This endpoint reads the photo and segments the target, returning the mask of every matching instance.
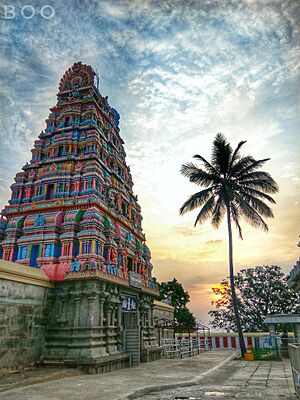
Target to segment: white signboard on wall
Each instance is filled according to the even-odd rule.
[[[142,288],[142,284],[141,277],[140,275],[132,271],[130,271],[128,276],[129,278],[129,285],[134,287],[137,288],[141,289]]]

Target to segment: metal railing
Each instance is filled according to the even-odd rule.
[[[182,358],[185,356],[192,356],[200,353],[201,352],[209,350],[209,345],[207,341],[203,338],[199,338],[181,339],[183,340],[173,339],[162,339],[163,353],[164,358],[175,358],[177,357]]]
[[[300,343],[294,344],[290,344],[289,342],[288,346],[291,365],[294,385],[297,396],[300,398]]]

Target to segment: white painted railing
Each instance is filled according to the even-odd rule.
[[[174,339],[162,339],[163,353],[164,358],[175,358],[177,357],[182,358],[185,356],[190,356],[198,354],[209,349],[208,343],[202,338],[191,338],[187,339],[180,339],[182,340]]]
[[[294,385],[297,395],[300,399],[300,345],[299,343],[297,344],[288,344],[290,358],[292,370]]]

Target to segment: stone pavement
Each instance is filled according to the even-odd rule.
[[[199,384],[192,387],[188,387],[179,389],[165,390],[139,397],[135,397],[136,400],[155,400],[186,399],[191,398],[195,400],[228,400],[233,399],[240,400],[244,399],[251,400],[280,400],[296,400],[297,398],[294,392],[291,370],[289,360],[277,361],[263,361],[246,362],[239,360],[233,360],[232,362],[214,371],[210,374]]]
[[[289,360],[279,361],[262,361],[247,362],[240,360],[234,360],[236,353],[231,351],[212,351],[189,358],[168,360],[161,360],[141,365],[134,368],[121,370],[101,375],[89,375],[85,374],[13,389],[0,393],[0,400],[112,400],[155,400],[186,399],[190,397],[203,400],[226,400],[233,399],[240,400],[245,399],[257,400],[261,399],[272,400],[296,400],[293,387]]]
[[[210,351],[193,357],[189,357],[182,359],[163,359],[148,363],[142,363],[139,367],[129,368],[99,375],[91,375],[83,374],[76,376],[55,380],[47,381],[47,376],[43,375],[46,382],[7,390],[0,394],[0,400],[112,400],[116,400],[124,398],[133,394],[137,396],[143,393],[149,393],[151,387],[152,391],[161,388],[170,388],[185,385],[185,382],[200,379],[206,374],[211,371],[234,358],[237,353],[234,351]],[[37,376],[41,374],[36,370]],[[192,382],[188,384],[196,384]]]
[[[80,370],[75,368],[67,368],[56,366],[58,367],[52,366],[54,367],[41,367],[37,368],[31,367],[21,370],[16,371],[9,369],[5,371],[1,369],[0,380],[0,393],[8,390],[14,388],[28,386],[38,383],[47,382],[60,379],[67,377],[82,375],[84,373]]]

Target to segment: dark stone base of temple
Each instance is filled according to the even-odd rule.
[[[143,349],[141,352],[141,362],[148,362],[157,360],[161,358],[162,351],[163,347],[156,347],[158,348],[153,348]]]
[[[55,283],[55,289],[48,298],[48,306],[49,310],[48,323],[45,340],[44,358],[50,360],[61,360],[67,365],[73,364],[82,368],[88,373],[101,373],[126,367],[139,365],[141,361],[148,361],[160,359],[161,348],[157,346],[155,331],[153,325],[153,296],[128,286],[120,285],[115,282],[108,282],[97,276],[91,277],[83,277],[82,276]],[[134,303],[133,312],[123,311],[122,306],[124,298]]]
[[[89,277],[81,276],[58,282],[50,282],[44,275],[43,271],[1,261],[0,269],[7,279],[0,279],[2,291],[0,295],[0,370],[9,368],[20,369],[25,368],[29,365],[64,366],[79,368],[88,373],[102,373],[133,366],[137,366],[142,362],[155,361],[161,357],[162,348],[158,346],[157,336],[153,322],[153,294],[118,282],[105,280],[100,276]],[[130,312],[124,306],[124,302],[130,303]]]
[[[116,356],[112,356],[110,357],[97,360],[93,360],[84,362],[81,362],[80,366],[82,370],[90,374],[99,374],[112,371],[121,369],[126,367],[130,367],[130,357],[126,355],[120,355]]]
[[[65,367],[78,368],[85,372],[89,374],[100,374],[129,367],[131,366],[131,361],[129,356],[125,354],[119,354],[115,355],[93,359],[92,358],[84,360],[85,359],[69,359],[65,358],[59,359],[45,359],[39,364],[46,367],[49,366],[61,366]]]

